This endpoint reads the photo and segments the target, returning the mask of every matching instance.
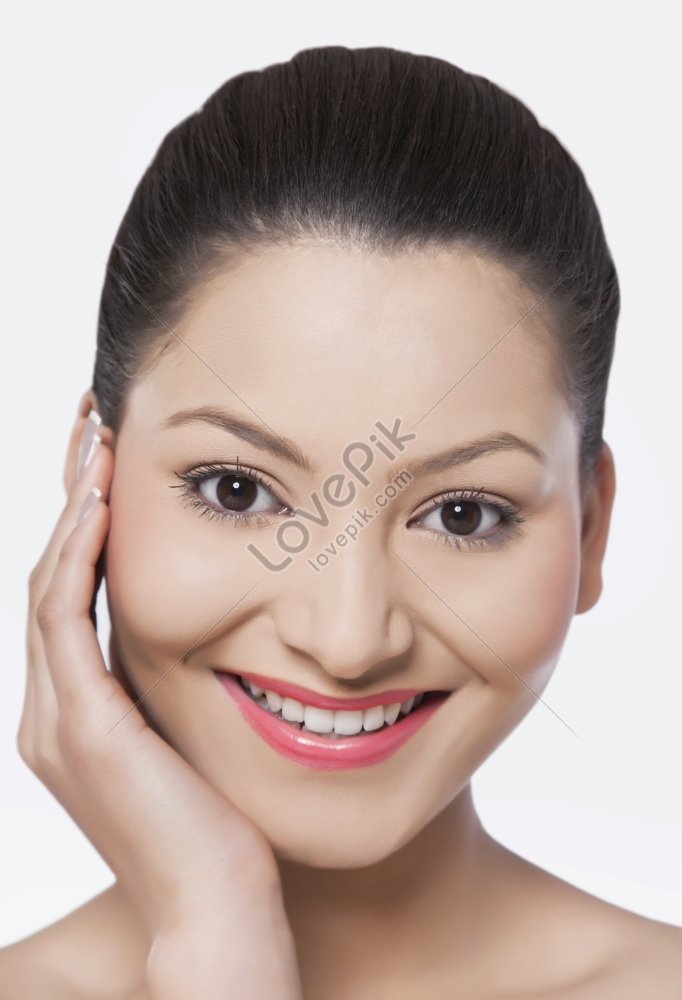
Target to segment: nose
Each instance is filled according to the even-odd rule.
[[[385,675],[394,674],[404,663],[414,642],[413,624],[396,590],[395,577],[391,578],[390,553],[382,552],[379,535],[373,539],[363,537],[337,553],[318,573],[307,564],[298,567],[295,581],[292,575],[285,593],[273,609],[273,618],[280,640],[298,654],[303,654],[331,677],[343,681],[374,682]]]

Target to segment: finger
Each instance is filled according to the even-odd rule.
[[[65,483],[67,496],[78,477],[81,464],[91,447],[94,434],[112,449],[115,436],[111,428],[103,424],[99,415],[92,409],[84,397],[80,402],[79,410],[72,433],[77,437],[79,444],[78,454],[74,461],[70,462],[65,472]]]
[[[77,517],[77,506],[87,493],[93,481],[98,479],[104,488],[108,490],[113,463],[111,455],[107,455],[105,446],[99,445],[104,453],[99,456],[96,451],[91,467],[87,468],[71,494],[66,506],[56,525],[43,557],[31,573],[29,584],[29,603],[26,627],[27,685],[26,725],[34,736],[37,725],[47,725],[53,717],[57,701],[44,647],[43,636],[36,620],[37,609],[44,597],[48,581],[46,575],[52,566],[52,573],[58,557],[57,545],[61,539],[67,536]]]
[[[57,705],[53,683],[48,670],[39,630],[32,619],[32,613],[28,612],[26,624],[26,680],[24,702],[20,727],[22,734],[22,743],[29,747],[35,745],[36,732],[40,729],[45,730],[49,725],[49,721],[55,718]]]
[[[107,494],[113,463],[113,454],[103,439],[94,452],[92,459],[79,478],[73,483],[68,495],[66,503],[55,525],[42,554],[32,572],[34,587],[34,596],[39,600],[53,573],[60,548],[73,527],[80,507],[92,486],[97,485]]]
[[[105,565],[105,557],[103,549],[99,555],[95,567],[95,580],[90,604],[89,615],[95,629],[97,632],[97,615],[96,610],[98,594],[104,577]]]
[[[95,569],[109,525],[110,513],[108,505],[98,498],[85,518],[74,526],[60,549],[54,571],[36,612],[36,619],[42,638],[46,663],[60,708],[92,705],[93,692],[97,691],[100,699],[112,693],[109,686],[115,682],[107,669],[97,635],[90,617],[90,609],[95,580]]]
[[[50,580],[54,572],[62,545],[76,524],[79,510],[93,485],[97,485],[102,491],[103,499],[107,499],[113,468],[113,455],[104,444],[100,444],[90,464],[72,488],[63,511],[58,519],[42,556],[32,571],[29,586],[29,622],[34,623],[37,608],[43,599]],[[36,640],[32,649],[37,663],[41,660],[41,643]],[[36,633],[32,631],[29,638],[33,639]]]
[[[38,710],[36,702],[35,679],[33,670],[27,669],[25,676],[25,683],[24,696],[21,716],[17,733],[17,739],[23,756],[34,745],[36,726],[36,714]]]

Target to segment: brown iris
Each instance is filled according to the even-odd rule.
[[[480,524],[482,517],[479,504],[472,502],[457,500],[444,504],[441,510],[441,517],[444,527],[458,534],[468,534],[474,531]]]
[[[216,494],[219,502],[228,509],[239,512],[246,510],[255,502],[258,490],[258,484],[251,479],[230,474],[226,474],[219,479],[216,489]]]

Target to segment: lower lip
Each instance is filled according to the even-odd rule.
[[[241,715],[265,742],[285,757],[305,766],[325,770],[363,767],[383,761],[393,754],[424,726],[439,707],[449,696],[449,692],[430,695],[406,716],[399,716],[399,721],[374,732],[346,738],[328,739],[311,732],[300,730],[261,708],[245,690],[240,680],[232,674],[213,671],[234,700]]]

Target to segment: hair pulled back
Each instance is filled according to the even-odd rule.
[[[522,102],[492,82],[438,58],[381,47],[355,49],[333,46],[301,50],[291,60],[232,77],[166,135],[134,192],[111,248],[100,303],[93,385],[104,422],[117,431],[124,413],[127,388],[163,347],[191,300],[211,278],[257,247],[313,238],[385,252],[460,245],[508,266],[536,297],[545,297],[565,393],[579,420],[581,482],[592,472],[601,447],[606,393],[619,310],[618,279],[595,202],[577,163]]]

